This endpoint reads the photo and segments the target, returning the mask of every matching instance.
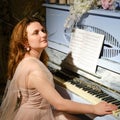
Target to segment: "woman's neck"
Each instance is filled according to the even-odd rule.
[[[39,59],[41,55],[42,51],[43,50],[40,51],[31,49],[29,53],[28,51],[25,55],[25,57],[34,57]]]

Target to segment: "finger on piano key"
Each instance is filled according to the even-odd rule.
[[[58,76],[54,76],[54,79],[59,83],[62,85],[67,89],[79,96],[87,100],[88,101],[92,104],[96,104],[102,101],[106,101],[106,102],[114,104],[118,106],[118,110],[114,111],[113,110],[113,115],[120,118],[120,101],[111,96],[109,96],[109,95],[98,88],[97,87],[93,88],[95,86],[93,85],[88,84],[88,85],[82,81],[81,82],[79,78],[78,81],[76,78],[72,79],[71,78],[71,77],[65,75],[65,73],[63,77],[61,73],[60,76],[58,72]]]

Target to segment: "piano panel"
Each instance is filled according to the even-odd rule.
[[[48,40],[49,44],[49,47],[54,48],[58,50],[62,50],[60,51],[67,53],[69,52],[69,47],[68,49],[69,43],[68,39],[67,39],[64,30],[65,32],[64,24],[67,17],[69,13],[69,6],[60,5],[54,4],[43,4],[43,6],[46,6],[46,27],[47,27],[49,42]]]

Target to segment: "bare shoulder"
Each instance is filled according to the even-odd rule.
[[[43,84],[44,81],[44,83],[49,81],[52,85],[53,83],[53,77],[51,73],[48,69],[40,60],[35,58],[36,59],[32,58],[29,58],[31,59],[26,59],[23,63],[24,68],[26,69],[28,74],[27,73],[29,81],[29,85],[34,88],[36,86],[33,86],[33,84],[37,84],[38,86],[38,83]]]
[[[26,67],[27,68],[32,69],[33,68],[34,69],[41,68],[39,67],[44,66],[42,62],[38,59],[31,57],[27,58],[25,58],[22,63],[22,65]]]
[[[34,71],[38,71],[44,73],[48,73],[49,71],[47,67],[38,59],[31,57],[27,58],[26,57],[24,61],[23,59],[23,65],[22,65],[24,68],[25,69],[28,71],[29,71],[29,73],[33,72]]]

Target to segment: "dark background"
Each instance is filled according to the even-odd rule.
[[[45,8],[41,5],[46,2],[45,1],[45,0],[0,0],[0,96],[2,96],[4,91],[7,79],[6,74],[7,70],[8,54],[8,49],[10,36],[13,29],[16,24],[19,21],[24,17],[29,14],[37,12],[44,18],[45,18]]]

